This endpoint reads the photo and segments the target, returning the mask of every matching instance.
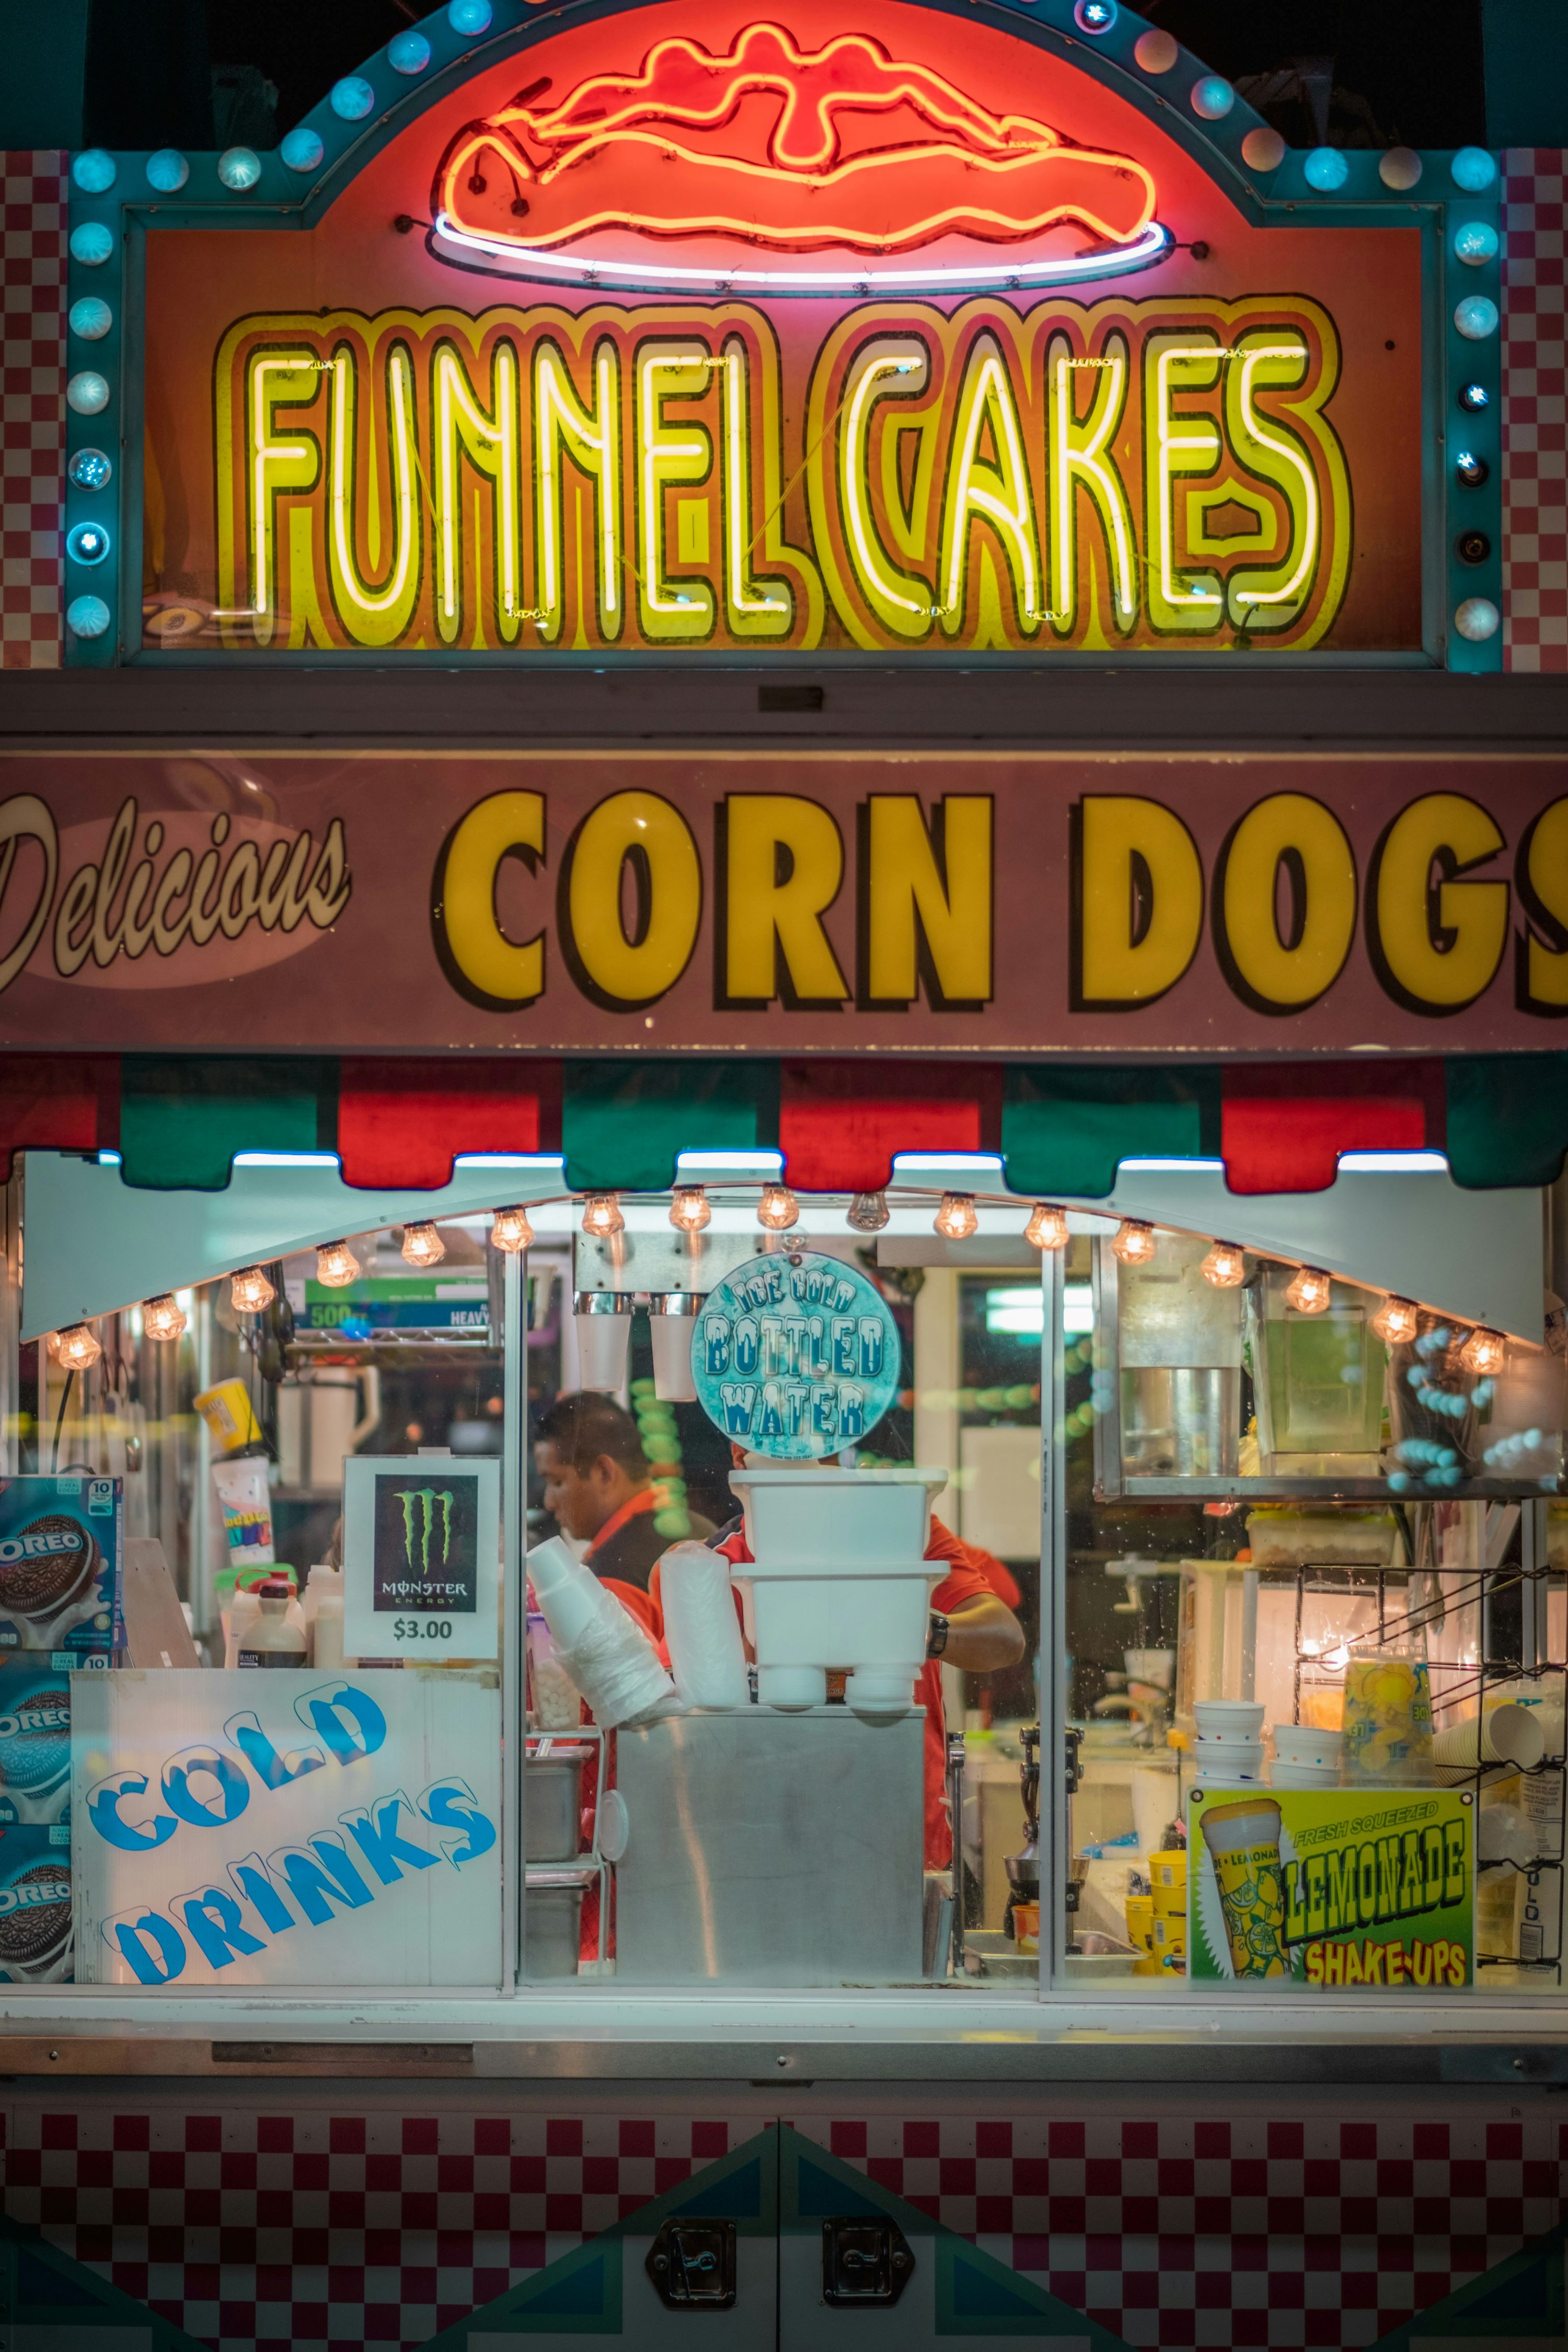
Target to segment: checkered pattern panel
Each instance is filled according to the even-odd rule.
[[[1506,225],[1503,367],[1505,660],[1510,670],[1568,670],[1568,319],[1565,314],[1564,152],[1518,148],[1505,152]]]
[[[1367,2347],[1559,2222],[1568,2162],[1568,2128],[1554,2122],[1089,2121],[1019,2118],[984,2122],[885,2120],[797,2123],[802,2133],[1136,2347]]]
[[[64,442],[65,158],[51,151],[0,151],[4,174],[4,269],[0,317],[0,668],[54,667],[60,662],[62,453]]]
[[[353,2344],[415,2347],[740,2144],[757,2126],[717,2120],[481,2116],[294,2116],[225,2105],[224,2112],[199,2115],[15,2108],[5,2165],[5,2211],[218,2352],[325,2352]]]

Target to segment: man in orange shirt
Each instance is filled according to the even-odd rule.
[[[537,1424],[534,1458],[543,1481],[543,1501],[564,1532],[576,1541],[589,1540],[584,1560],[648,1631],[657,1632],[656,1613],[648,1600],[649,1579],[656,1562],[671,1539],[653,1523],[660,1499],[652,1483],[637,1422],[613,1398],[594,1391],[562,1396]]]

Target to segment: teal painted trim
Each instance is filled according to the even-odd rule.
[[[465,2352],[475,2335],[489,2340],[508,2336],[622,2335],[624,2243],[628,2237],[652,2237],[668,2219],[683,2215],[733,2218],[739,2238],[774,2238],[778,2229],[780,2126],[773,2125],[675,2188],[660,2194],[595,2237],[428,2340],[421,2352]]]
[[[1568,2229],[1559,2226],[1377,2341],[1371,2352],[1415,2352],[1415,2347],[1448,2342],[1472,2346],[1472,2352],[1499,2352],[1535,2346],[1542,2352],[1560,2352],[1568,2338],[1568,2302],[1564,2289],[1564,2266],[1568,2245]]]
[[[89,2332],[113,2331],[122,2344],[125,2331],[138,2330],[152,2352],[207,2352],[197,2340],[132,2298],[91,2269],[54,2247],[37,2231],[0,2214],[0,2323],[4,2323],[4,2343],[36,2340],[55,2330],[73,2340]]]

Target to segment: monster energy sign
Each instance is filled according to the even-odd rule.
[[[493,1461],[458,1463],[447,1455],[392,1458],[354,1457],[345,1465],[345,1650],[356,1656],[409,1655],[435,1659],[494,1657],[497,1654],[496,1612],[500,1463]]]

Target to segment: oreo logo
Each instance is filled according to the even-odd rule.
[[[34,1673],[9,1667],[0,1673],[0,1790],[36,1795],[63,1783],[68,1777],[70,1756],[71,1695],[68,1673],[55,1671]]]
[[[97,1574],[101,1556],[96,1538],[79,1520],[62,1514],[46,1514],[13,1536],[0,1540],[0,1609],[31,1618],[54,1616],[79,1596]]]

